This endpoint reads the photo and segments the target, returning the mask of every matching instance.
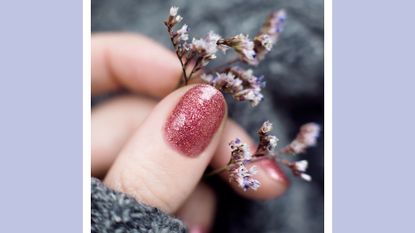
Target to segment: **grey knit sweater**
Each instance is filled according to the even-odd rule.
[[[153,207],[138,202],[133,198],[125,194],[109,189],[100,181],[98,179],[92,178],[91,185],[92,194],[91,195],[91,225],[93,233],[161,233],[178,233],[185,232],[185,226],[181,221],[170,216]]]
[[[287,23],[278,43],[264,62],[254,70],[255,74],[262,74],[266,77],[265,99],[255,110],[244,103],[236,103],[227,97],[229,108],[229,116],[242,125],[255,139],[257,129],[264,120],[270,120],[275,126],[274,134],[279,137],[281,146],[296,134],[299,125],[313,120],[323,126],[324,72],[324,35],[323,0],[208,0],[92,0],[92,31],[129,31],[144,34],[169,47],[169,40],[162,22],[165,18],[171,5],[180,6],[180,13],[191,29],[191,36],[200,37],[210,30],[226,37],[243,32],[252,36],[256,33],[260,24],[271,10],[283,8],[287,11]],[[324,206],[324,154],[323,135],[318,142],[318,146],[299,159],[306,159],[310,161],[310,173],[313,177],[313,182],[307,183],[291,177],[291,186],[282,197],[267,201],[258,201],[248,200],[236,194],[225,181],[215,177],[205,181],[215,190],[218,201],[216,217],[212,232],[239,233],[260,233],[264,232],[293,233],[316,233],[323,232]],[[128,205],[119,205],[125,196],[108,190],[93,181],[93,202],[99,202],[93,211],[93,228],[98,232],[135,232],[136,227],[143,227],[150,232],[170,226],[168,232],[179,232],[184,230],[176,219],[170,218],[158,211],[131,200]],[[130,209],[135,211],[150,210],[141,212],[146,216],[142,222],[135,218],[127,218],[135,223],[120,224],[113,221],[120,218],[107,216],[117,216],[125,209]],[[152,224],[160,228],[148,228]],[[101,187],[97,191],[95,187]]]

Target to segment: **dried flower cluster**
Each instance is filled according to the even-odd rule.
[[[259,141],[258,146],[256,152],[256,156],[265,155],[272,153],[276,147],[279,140],[276,136],[270,135],[269,136],[269,131],[270,133],[272,129],[272,125],[269,121],[265,121],[267,122],[264,122],[260,129],[258,131]]]
[[[236,53],[237,57],[222,66],[210,70],[201,72],[200,79],[220,90],[231,95],[236,101],[247,101],[253,106],[257,106],[264,97],[261,91],[266,86],[262,76],[254,76],[252,69],[240,67],[242,66],[257,66],[271,50],[277,41],[283,29],[286,18],[284,10],[272,12],[268,17],[252,41],[247,34],[239,34],[225,39],[212,31],[202,38],[193,38],[189,43],[189,28],[187,24],[183,24],[180,28],[176,29],[183,19],[178,13],[178,7],[171,7],[168,18],[165,22],[171,41],[182,67],[184,85],[190,81],[196,72],[200,71],[216,58],[219,49],[224,55],[229,48]],[[259,143],[255,153],[251,153],[247,144],[237,138],[229,143],[232,151],[230,160],[227,166],[212,173],[216,173],[226,170],[229,174],[230,181],[236,183],[245,191],[249,189],[256,190],[261,184],[254,176],[256,172],[255,165],[248,168],[249,164],[264,158],[273,159],[278,163],[285,165],[291,170],[293,174],[307,181],[311,181],[311,176],[305,173],[309,163],[305,160],[294,162],[279,158],[280,154],[294,155],[305,152],[308,147],[315,145],[320,129],[316,123],[309,123],[302,126],[297,136],[290,144],[275,152],[278,138],[270,134],[273,125],[267,120],[258,131]]]
[[[258,35],[254,39],[254,44],[255,44],[254,48],[256,55],[256,62],[259,63],[272,48],[274,44],[278,41],[279,36],[283,29],[286,17],[284,9],[279,11],[273,12],[269,15],[267,20],[264,23]]]
[[[227,167],[227,170],[229,174],[229,180],[236,183],[245,191],[249,189],[256,190],[260,186],[260,182],[252,177],[256,174],[256,167],[252,166],[249,170],[246,166],[247,163],[252,160],[252,155],[246,143],[242,143],[240,139],[237,138],[229,143],[232,150],[231,158]]]
[[[263,76],[257,77],[253,75],[253,71],[251,69],[245,70],[239,67],[235,66],[228,69],[227,72],[221,73],[216,73],[216,75],[204,74],[201,75],[201,79],[210,84],[218,89],[230,94],[234,97],[233,98],[239,101],[249,101],[253,107],[254,106],[258,105],[263,98],[261,90],[265,85],[265,81],[263,81]]]
[[[291,170],[293,174],[307,181],[311,181],[311,176],[305,173],[309,163],[305,160],[293,162],[280,158],[280,154],[286,153],[286,148],[289,148],[292,143],[298,141],[300,137],[302,141],[306,137],[308,143],[304,143],[302,149],[289,154],[292,155],[305,152],[306,148],[314,145],[319,134],[319,127],[314,123],[309,123],[302,126],[299,134],[293,142],[279,151],[279,153],[274,152],[279,138],[269,134],[272,129],[272,124],[266,120],[258,131],[259,143],[255,153],[251,153],[247,145],[237,138],[229,143],[232,151],[231,154],[231,158],[226,168],[229,174],[230,181],[236,183],[245,191],[249,189],[257,190],[261,183],[253,177],[256,172],[255,165],[248,169],[247,164],[266,158],[268,159],[272,158],[277,162],[286,166]]]
[[[235,50],[235,51],[239,56],[241,60],[249,64],[256,64],[255,60],[256,54],[254,50],[254,42],[250,40],[248,35],[240,34],[227,39],[220,39],[217,44],[225,51],[227,50],[225,49],[231,48]]]
[[[316,140],[319,134],[320,129],[319,125],[318,125],[314,123],[309,123],[304,125],[300,128],[300,132],[297,135],[295,139],[288,145],[282,149],[282,152],[288,154],[294,154],[304,153],[307,148],[316,144]]]
[[[188,25],[184,24],[177,30],[173,29],[184,19],[178,13],[178,7],[171,7],[169,16],[165,23],[172,43],[182,67],[183,77],[183,83],[187,84],[197,71],[198,72],[208,65],[210,61],[216,59],[216,53],[219,50],[225,53],[228,49],[234,50],[238,57],[227,64],[223,67],[219,67],[210,71],[204,71],[200,77],[204,81],[220,90],[230,94],[238,101],[246,101],[250,102],[252,106],[256,106],[263,98],[261,91],[265,84],[263,80],[263,76],[255,77],[251,69],[244,69],[236,65],[232,66],[230,65],[240,62],[249,65],[258,65],[264,58],[266,54],[270,51],[277,40],[285,22],[285,15],[284,11],[273,12],[264,23],[259,32],[252,41],[248,35],[242,34],[236,35],[229,38],[223,38],[213,32],[209,32],[204,38],[194,38],[189,42]]]
[[[217,42],[221,37],[213,32],[209,32],[207,36],[199,39],[193,38],[192,42],[188,43],[189,37],[188,33],[189,29],[188,25],[184,24],[181,28],[175,31],[173,30],[176,25],[181,22],[183,18],[178,14],[178,7],[171,7],[169,16],[165,23],[169,35],[177,56],[181,64],[182,68],[184,83],[187,84],[192,77],[194,73],[198,71],[202,68],[206,66],[210,61],[216,58],[216,53],[218,49]],[[193,66],[189,73],[187,70],[189,66]]]

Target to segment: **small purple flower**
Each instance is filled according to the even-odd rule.
[[[226,47],[229,47],[234,49],[236,53],[238,53],[241,59],[245,62],[249,64],[255,64],[255,58],[256,54],[254,50],[254,42],[249,39],[248,35],[240,34],[233,37],[226,39],[222,39],[218,41],[218,46],[224,51],[226,51]]]
[[[261,127],[258,132],[260,134],[265,134],[271,131],[273,127],[271,122],[269,121],[265,121]]]
[[[173,6],[171,7],[169,12],[171,17],[175,17],[177,15],[178,11],[179,8],[175,6]]]
[[[197,54],[200,58],[200,63],[202,67],[207,65],[210,61],[216,58],[216,53],[218,49],[217,46],[217,42],[220,38],[220,36],[211,31],[210,31],[206,37],[199,39],[195,39],[194,37],[191,44],[191,48],[192,52],[196,55]]]
[[[289,154],[295,154],[304,153],[308,147],[314,146],[316,143],[318,136],[319,136],[320,126],[314,123],[307,123],[300,128],[300,132],[299,132],[294,140],[288,145],[282,149],[282,152]]]
[[[171,30],[176,24],[181,22],[183,18],[181,17],[183,16],[178,15],[178,7],[172,6],[169,11],[169,16],[167,20],[166,19],[165,24],[168,28],[170,32]]]
[[[271,51],[272,47],[278,40],[279,36],[283,29],[286,17],[285,10],[281,10],[271,13],[261,28],[260,32],[258,34],[254,39],[254,49],[256,53],[256,64],[263,60],[266,54]]]
[[[201,79],[220,90],[230,94],[238,101],[249,101],[253,107],[254,106],[258,105],[263,98],[261,91],[265,83],[262,76],[258,77],[254,76],[252,70],[245,70],[238,67],[231,67],[228,72],[222,73],[217,73],[216,76],[203,74],[201,75]]]
[[[178,32],[176,32],[180,40],[187,41],[189,37],[188,33],[187,35],[189,28],[188,30],[188,26],[189,25],[185,24],[178,30],[176,31]]]
[[[308,166],[308,161],[304,160],[299,161],[295,162],[295,166],[296,170],[300,171],[301,172],[305,172]]]
[[[238,184],[244,191],[251,189],[256,190],[260,186],[260,182],[252,177],[256,174],[256,169],[253,165],[249,170],[245,165],[252,159],[252,155],[249,150],[249,147],[238,138],[237,138],[229,143],[232,150],[231,158],[227,166],[227,170],[229,174],[229,178],[230,182],[234,182]]]
[[[269,121],[265,121],[261,127],[257,132],[259,137],[259,143],[255,154],[258,156],[263,156],[272,152],[273,152],[279,140],[276,136],[267,134],[270,133],[272,129],[272,125]]]

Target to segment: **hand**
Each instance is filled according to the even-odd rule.
[[[178,60],[174,54],[151,40],[140,35],[103,33],[92,35],[92,95],[94,96],[124,88],[129,90],[131,94],[114,98],[94,108],[92,114],[92,176],[104,177],[104,183],[111,188],[129,194],[139,201],[158,208],[168,213],[176,213],[191,227],[197,227],[207,231],[212,222],[215,202],[213,191],[207,186],[199,182],[207,166],[217,169],[226,165],[230,158],[228,142],[238,137],[255,149],[255,144],[243,129],[234,122],[227,119],[226,108],[222,94],[210,86],[190,85],[175,90],[181,77],[181,68]],[[265,160],[257,163],[258,173],[256,177],[261,183],[261,187],[256,191],[244,191],[235,184],[230,184],[235,191],[246,197],[256,199],[268,199],[280,196],[287,187],[286,178],[275,163]],[[209,124],[193,120],[198,126],[176,135],[174,122],[180,116],[171,113],[185,113],[190,111],[197,114],[190,115],[209,120]],[[201,98],[210,106],[208,111],[198,109],[196,103]],[[209,98],[199,96],[204,90]],[[227,175],[225,171],[221,176],[227,180]],[[181,107],[176,107],[177,103],[182,103]],[[214,104],[210,99],[215,98]]]

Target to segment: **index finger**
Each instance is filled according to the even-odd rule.
[[[181,66],[175,54],[152,40],[146,37],[140,35],[128,33],[97,33],[92,35],[91,44],[91,91],[93,96],[107,92],[114,91],[118,89],[125,88],[133,92],[145,94],[156,97],[162,97],[166,95],[176,88],[181,76]]]

